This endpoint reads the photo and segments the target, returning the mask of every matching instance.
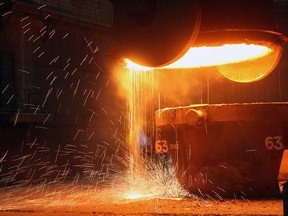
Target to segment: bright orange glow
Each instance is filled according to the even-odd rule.
[[[271,45],[270,51],[264,55],[263,56],[259,56],[256,58],[252,58],[248,59],[245,61],[237,62],[233,62],[229,64],[224,64],[217,67],[220,73],[227,78],[233,81],[245,83],[253,82],[262,79],[271,73],[277,65],[281,56],[282,52],[282,48],[279,46],[275,46],[274,44],[273,48]]]
[[[186,54],[176,61],[170,64],[156,69],[167,69],[186,68],[217,67],[222,75],[233,81],[240,82],[253,82],[265,77],[274,69],[278,62],[281,55],[282,49],[280,46],[273,45],[269,43],[265,43],[268,46],[252,44],[226,44],[222,46],[213,46],[209,47],[205,46],[201,47],[191,47]],[[127,67],[139,70],[151,70],[151,68],[139,65],[127,59]]]
[[[190,48],[186,54],[181,58],[175,62],[171,64],[164,67],[165,68],[189,68],[213,66],[239,62],[245,61],[251,59],[258,58],[266,55],[270,53],[271,49],[267,47],[259,45],[249,44],[251,45],[243,44],[231,44],[227,45],[210,47],[202,46],[204,47],[194,47]]]
[[[129,199],[139,199],[144,197],[146,195],[137,193],[130,193],[132,194],[128,194],[126,198]]]
[[[132,69],[136,71],[140,71],[153,70],[153,68],[151,67],[149,67],[137,64],[138,63],[135,63],[128,59],[125,59],[126,65],[126,66],[128,69]]]
[[[155,104],[154,104],[156,84],[159,84],[154,80],[155,75],[153,70],[143,70],[132,68],[126,68],[122,72],[116,73],[122,85],[123,95],[127,101],[127,114],[126,124],[127,128],[126,141],[129,151],[123,162],[127,169],[127,173],[119,172],[119,177],[116,175],[117,182],[116,184],[120,186],[117,192],[113,187],[113,194],[121,195],[121,198],[130,201],[157,198],[166,198],[187,196],[188,194],[181,186],[177,179],[174,167],[165,165],[165,169],[163,169],[164,164],[151,159],[150,152],[153,152],[152,139],[154,128]]]

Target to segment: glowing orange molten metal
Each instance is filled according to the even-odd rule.
[[[222,46],[213,46],[191,47],[186,54],[176,61],[168,65],[154,69],[195,68],[216,66],[222,75],[233,81],[240,82],[251,82],[259,80],[266,76],[274,69],[278,62],[282,51],[281,47],[276,46],[266,42],[265,45],[245,44],[226,44]],[[127,61],[127,67],[142,70],[150,70],[153,68],[142,66],[128,60]]]
[[[175,173],[167,176],[167,173],[163,172],[163,167],[160,169],[151,169],[143,159],[147,157],[148,152],[153,152],[151,141],[151,137],[154,131],[153,124],[155,105],[153,100],[156,96],[154,90],[158,88],[158,83],[154,78],[154,69],[167,70],[183,68],[184,69],[208,67],[217,67],[220,73],[228,79],[238,82],[251,82],[256,81],[268,75],[274,69],[278,62],[282,50],[280,46],[273,45],[269,43],[265,43],[265,45],[245,44],[228,44],[221,46],[207,46],[190,48],[184,56],[171,64],[157,68],[151,68],[139,65],[127,59],[126,60],[126,74],[119,77],[126,90],[124,94],[127,99],[128,117],[127,132],[128,130],[127,142],[130,151],[129,170],[129,188],[128,193],[125,193],[125,198],[130,200],[137,199],[146,199],[153,197],[165,196],[168,197],[182,195],[182,189],[177,180]],[[160,99],[157,107],[160,109]]]

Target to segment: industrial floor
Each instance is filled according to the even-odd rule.
[[[111,190],[104,190],[96,188],[78,186],[74,187],[70,185],[66,186],[65,185],[54,187],[50,187],[42,185],[42,187],[28,188],[14,188],[0,192],[0,216],[26,216],[30,215],[35,216],[58,216],[62,215],[66,216],[83,215],[139,215],[254,215],[283,215],[283,202],[281,197],[275,198],[252,200],[235,199],[219,201],[220,200],[206,200],[191,198],[163,198],[159,197],[155,198],[144,197],[136,199],[126,199],[115,191]]]

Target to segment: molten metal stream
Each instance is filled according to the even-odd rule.
[[[143,162],[143,158],[148,151],[148,147],[149,137],[151,136],[152,132],[151,124],[149,124],[149,119],[152,120],[154,111],[152,106],[153,92],[153,87],[152,89],[154,79],[152,70],[144,71],[139,70],[135,69],[129,69],[128,74],[127,81],[129,89],[128,90],[128,111],[129,115],[128,132],[128,141],[130,152],[130,168],[131,191],[127,198],[140,198],[145,195],[138,193],[140,192],[136,190],[139,186],[137,182],[140,179],[137,179],[143,172],[145,168],[145,164]]]
[[[126,93],[129,118],[127,127],[128,131],[127,142],[129,146],[130,153],[129,157],[129,171],[128,176],[121,176],[125,178],[122,182],[127,182],[129,189],[122,193],[125,199],[133,200],[157,198],[166,198],[187,196],[187,192],[183,190],[179,183],[173,166],[165,166],[160,163],[155,163],[155,161],[151,159],[152,145],[153,125],[155,108],[154,105],[154,98],[156,82],[154,81],[155,73],[152,69],[148,70],[141,70],[130,68],[126,70],[126,76],[121,76],[121,81],[125,83],[127,92]]]

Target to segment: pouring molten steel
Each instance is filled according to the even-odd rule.
[[[182,106],[168,109],[161,109],[161,99],[158,91],[158,111],[153,118],[155,92],[153,87],[158,90],[159,82],[153,80],[154,75],[158,78],[154,70],[160,70],[164,74],[170,70],[175,70],[175,74],[182,69],[191,70],[201,73],[197,68],[204,68],[209,74],[211,67],[216,68],[224,77],[235,82],[246,83],[255,82],[269,75],[276,67],[282,54],[283,46],[288,41],[288,37],[278,32],[273,13],[273,0],[236,0],[232,1],[220,0],[184,0],[180,1],[152,0],[124,0],[115,4],[116,14],[117,50],[122,57],[126,58],[129,78],[124,82],[129,90],[128,97],[129,125],[129,144],[133,155],[140,149],[141,143],[137,137],[141,132],[142,128],[146,130],[147,138],[145,142],[151,152],[170,155],[181,185],[191,193],[199,195],[205,198],[240,197],[265,195],[277,190],[276,185],[279,168],[283,152],[287,147],[282,141],[287,131],[287,103],[255,103],[229,104],[215,104],[203,105],[202,96],[205,91],[201,81],[201,105],[194,104],[186,107]],[[170,79],[167,83],[169,89],[174,80]],[[273,148],[273,142],[277,143],[277,149]],[[133,171],[136,163],[134,162],[131,170]],[[155,141],[152,146],[153,134]]]
[[[252,44],[243,44],[227,44],[220,46],[210,46],[192,47],[178,60],[166,66],[154,68],[143,66],[135,63],[127,59],[127,67],[131,69],[149,70],[154,69],[176,69],[208,67],[216,66],[222,75],[231,80],[237,82],[250,82],[257,81],[267,76],[274,69],[278,62],[281,55],[282,48],[268,43],[264,45]]]

